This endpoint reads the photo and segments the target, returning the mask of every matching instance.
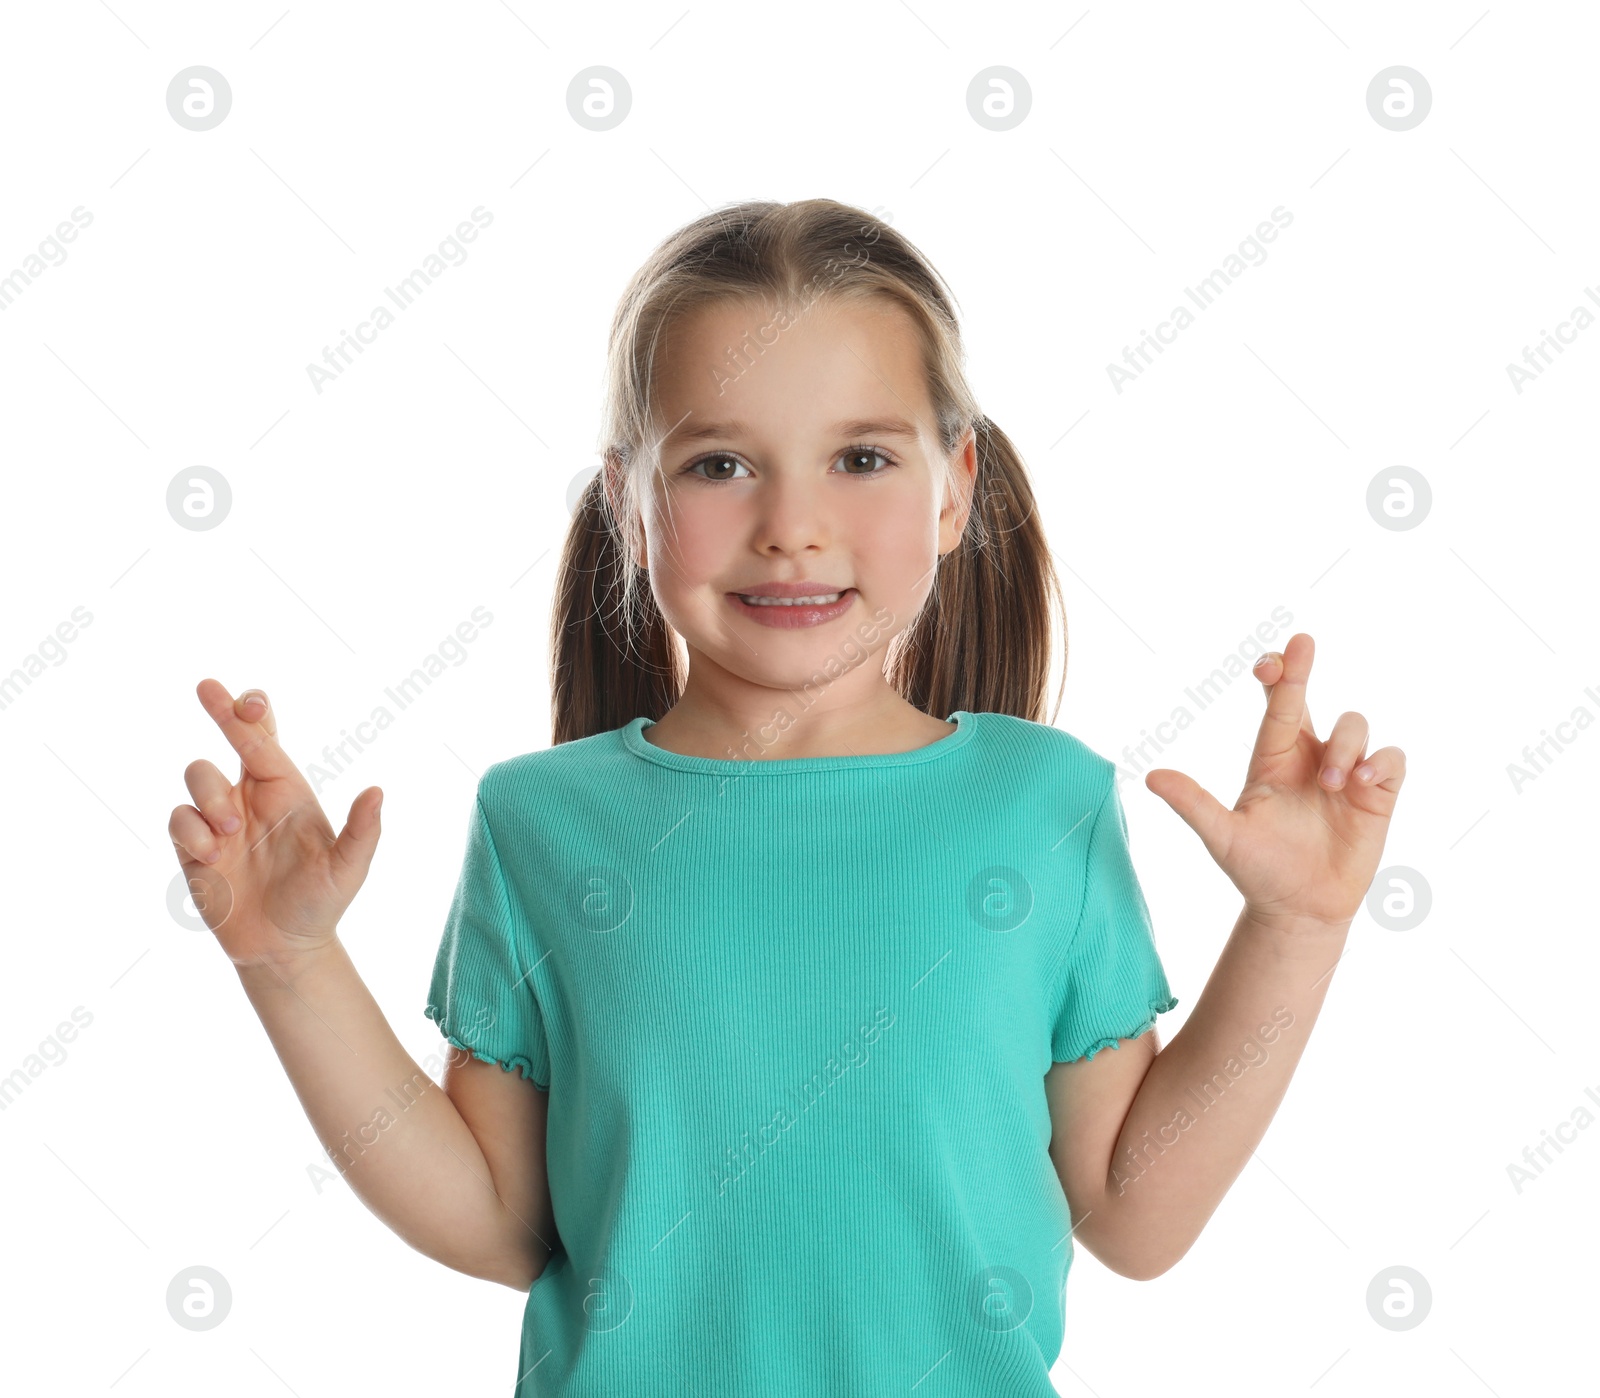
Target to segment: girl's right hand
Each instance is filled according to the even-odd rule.
[[[174,807],[168,829],[197,910],[236,966],[285,967],[335,941],[338,922],[364,881],[378,842],[381,789],[371,786],[355,796],[344,831],[336,837],[308,783],[277,742],[275,719],[262,691],[252,689],[235,701],[216,679],[201,680],[196,695],[241,758],[240,780],[232,784],[212,762],[198,758],[185,769],[184,779],[195,804]]]

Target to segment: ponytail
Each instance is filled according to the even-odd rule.
[[[645,579],[645,570],[636,568],[625,555],[621,531],[616,529],[599,471],[583,492],[564,541],[551,624],[552,680],[552,745],[616,729],[640,715],[659,720],[677,702],[683,687],[674,639]]]
[[[1065,676],[1066,618],[1059,585],[1025,465],[1009,437],[981,414],[974,421],[977,463],[972,510],[958,546],[941,559],[927,601],[915,621],[898,640],[886,677],[907,702],[941,719],[956,710],[1005,713],[1037,722],[1050,722],[1045,706],[1053,644],[1052,620],[1060,614],[1063,677],[1055,698],[1058,706]]]

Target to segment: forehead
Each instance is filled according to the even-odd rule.
[[[673,445],[716,438],[802,433],[833,434],[852,423],[904,427],[929,438],[935,435],[918,330],[910,314],[890,300],[874,298],[867,300],[818,300],[797,306],[742,299],[705,305],[679,319],[665,336],[664,352],[658,356],[655,389],[661,426]]]

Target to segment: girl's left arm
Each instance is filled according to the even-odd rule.
[[[1244,908],[1195,1008],[1167,1048],[1158,1050],[1154,1031],[1090,1058],[1053,1066],[1045,1080],[1052,1122],[1051,1153],[1071,1210],[1074,1237],[1116,1272],[1143,1280],[1161,1274],[1186,1253],[1264,1135],[1300,1059],[1356,912],[1374,876],[1406,767],[1403,751],[1389,746],[1364,758],[1369,726],[1357,712],[1341,714],[1325,743],[1316,737],[1304,698],[1314,649],[1311,637],[1300,632],[1255,668],[1269,699],[1240,797],[1231,812],[1188,776],[1166,768],[1147,773],[1146,784],[1189,824],[1244,897]]]

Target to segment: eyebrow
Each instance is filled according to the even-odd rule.
[[[872,419],[849,419],[834,424],[828,430],[832,435],[846,437],[882,436],[915,439],[919,434],[912,425],[900,418]],[[748,424],[741,421],[703,423],[697,426],[681,426],[668,434],[667,440],[675,442],[687,442],[735,437],[749,434],[751,430]]]

